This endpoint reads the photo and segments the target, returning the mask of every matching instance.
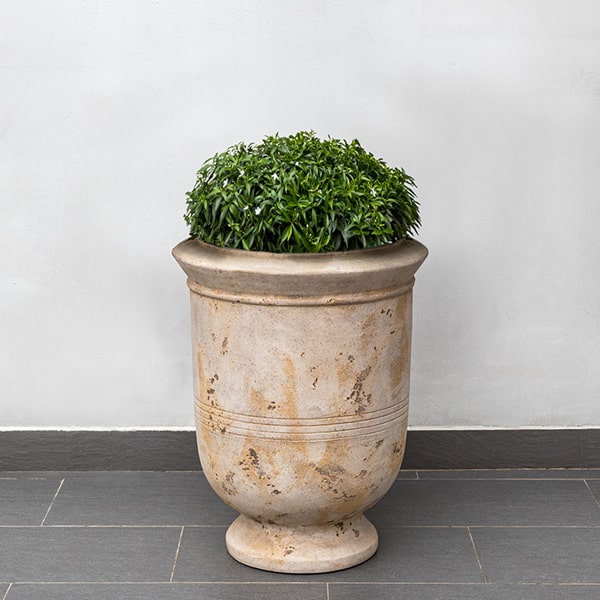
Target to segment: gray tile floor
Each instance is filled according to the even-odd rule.
[[[200,472],[0,472],[0,600],[220,600],[241,599],[332,600],[387,599],[420,600],[600,600],[600,469],[581,470],[437,471],[402,472],[389,494],[368,513],[380,533],[380,549],[370,561],[346,571],[312,576],[273,574],[246,567],[231,559],[225,550],[224,533],[235,514],[216,497]]]

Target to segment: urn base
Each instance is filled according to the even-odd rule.
[[[241,515],[230,526],[226,535],[227,550],[234,559],[249,566],[270,571],[286,573],[322,573],[345,569],[364,562],[376,552],[378,545],[378,537],[375,527],[361,514],[350,519],[334,523],[305,526],[288,526],[279,524],[263,523]]]

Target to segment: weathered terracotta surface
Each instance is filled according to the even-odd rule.
[[[226,535],[228,549],[235,559],[258,568],[286,572],[323,572],[345,568],[366,560],[377,550],[377,532],[361,513],[384,495],[396,477],[404,452],[408,408],[413,275],[428,253],[422,245],[410,240],[372,250],[320,255],[279,255],[219,249],[190,239],[174,248],[174,255],[187,274],[191,292],[197,437],[201,462],[209,482],[223,500],[241,513]]]

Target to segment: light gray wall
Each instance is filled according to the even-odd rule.
[[[420,427],[600,426],[600,4],[595,0],[286,0],[72,0],[21,0],[0,3],[0,427],[188,427],[192,422],[187,293],[183,275],[170,256],[170,248],[186,236],[183,193],[193,186],[195,171],[206,157],[240,140],[257,141],[267,134],[313,128],[322,136],[354,138],[391,164],[404,166],[418,181],[424,225],[419,238],[430,248],[431,256],[418,274],[415,309],[411,426]]]

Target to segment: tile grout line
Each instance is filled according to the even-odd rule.
[[[467,527],[467,530],[471,543],[479,568],[481,575],[483,579],[483,583],[485,584],[489,583],[487,576],[483,568],[477,548],[473,537],[471,531],[470,527]]]
[[[392,530],[399,529],[463,529],[467,528],[476,529],[572,529],[600,530],[600,525],[547,525],[543,524],[529,525],[504,525],[484,524],[468,525],[460,523],[449,525],[430,525],[426,524],[408,525],[396,525],[392,523],[385,523],[385,527]],[[14,526],[5,526],[8,527],[16,527]]]
[[[326,584],[326,600],[330,600],[330,585],[328,581]]]
[[[6,600],[11,589],[13,585],[13,583],[11,582],[8,587],[4,595],[3,594],[2,600]]]
[[[44,526],[45,522],[54,503],[64,483],[65,479],[64,477],[60,482],[60,483],[56,492],[45,514],[40,526]]]
[[[600,502],[590,487],[588,482],[585,478],[583,481],[593,499],[600,509]]]
[[[177,546],[174,559],[172,568],[169,581],[171,584],[173,581],[174,575],[178,558],[179,553],[182,539],[184,530],[184,526],[181,527],[181,528]]]
[[[338,580],[326,585],[335,585],[339,587],[362,586],[383,586],[405,588],[412,586],[417,587],[456,588],[464,587],[479,588],[485,588],[489,589],[496,586],[515,588],[534,588],[541,589],[545,588],[572,587],[596,589],[600,587],[600,583],[560,582],[541,582],[537,581],[494,583],[472,582],[442,582],[420,581],[370,581],[360,580],[356,581],[348,580]],[[290,582],[284,585],[318,585],[314,583]],[[201,582],[216,585],[231,585],[233,582],[222,583],[221,582]],[[246,584],[267,585],[267,582],[255,582],[247,582]],[[281,585],[281,583],[272,582],[268,585]],[[191,583],[196,584],[196,582],[184,582],[189,585]],[[435,596],[436,600],[439,596]]]
[[[467,528],[476,529],[577,529],[600,530],[600,525],[548,525],[544,524],[528,525],[504,525],[484,524],[468,525],[461,523],[450,525],[430,525],[426,524],[408,525],[403,525],[385,524],[385,527],[392,529],[463,529]],[[145,525],[141,524],[125,525],[101,525],[57,524],[55,525],[43,525],[44,529],[156,529],[180,529],[183,527],[190,529],[227,529],[228,525]],[[4,529],[37,529],[41,526],[35,525],[0,525],[0,531]]]
[[[169,525],[124,524],[117,524],[113,525],[109,524],[96,525],[78,524],[58,524],[54,525],[44,525],[45,530],[54,528],[59,529],[121,529],[179,529],[183,526],[177,524]],[[0,525],[0,530],[5,529],[36,529],[41,526],[35,525]],[[199,529],[227,529],[228,525],[185,525],[185,527]],[[600,528],[600,524],[596,527]]]
[[[596,480],[600,479],[600,474],[577,474],[577,476],[567,477],[566,476],[554,475],[534,477],[528,476],[479,476],[475,475],[467,476],[432,476],[427,474],[427,472],[418,472],[418,479],[431,482],[458,481],[470,481],[474,482],[487,481],[502,481],[519,482],[524,481],[529,482],[534,481],[538,482],[557,481],[578,481],[584,478],[590,480]],[[408,478],[398,478],[397,481],[406,481],[411,480]]]
[[[172,582],[166,581],[19,581],[17,585],[40,586],[74,586],[79,585],[96,586],[167,586],[172,588],[177,586],[198,585],[231,586],[253,585],[260,586],[276,586],[281,585],[322,587],[324,582],[316,581],[289,581],[285,582],[279,581],[242,581],[185,580]],[[600,584],[572,584],[575,585],[600,586]],[[364,583],[359,581],[357,582],[350,582],[352,585]],[[373,582],[377,584],[385,584],[390,582]],[[423,583],[415,582],[412,585],[418,585]],[[566,584],[548,584],[551,585],[568,585]],[[468,585],[483,585],[480,583]],[[524,585],[538,585],[536,584],[521,584]],[[390,583],[397,584],[396,581]],[[338,583],[347,583],[345,582],[335,582]]]
[[[80,585],[93,586],[154,586],[171,587],[195,585],[230,586],[279,586],[283,585],[296,586],[306,586],[319,587],[332,585],[341,586],[420,586],[453,587],[466,586],[475,588],[480,587],[488,588],[492,586],[503,585],[519,588],[568,587],[593,588],[600,588],[600,583],[560,582],[541,582],[537,581],[517,582],[511,582],[503,584],[494,584],[479,582],[441,582],[419,581],[367,581],[337,580],[330,583],[326,583],[319,581],[243,581],[185,580],[172,582],[164,581],[52,581],[47,582],[41,581],[19,581],[17,585],[40,586],[76,586]],[[9,589],[15,584],[11,583]]]

